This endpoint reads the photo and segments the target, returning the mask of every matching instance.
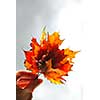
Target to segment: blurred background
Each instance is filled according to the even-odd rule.
[[[89,11],[88,5],[89,3],[85,0],[16,0],[17,7],[16,16],[16,61],[16,70],[19,70],[24,69],[24,65],[23,65],[25,57],[24,56],[23,49],[26,50],[30,49],[29,45],[32,37],[36,37],[39,43],[39,41],[40,35],[43,27],[45,26],[47,27],[47,31],[51,33],[55,31],[59,31],[61,36],[61,38],[65,39],[64,43],[62,44],[61,48],[66,48],[68,47],[73,50],[80,50],[81,52],[77,55],[75,59],[74,58],[75,63],[73,67],[73,72],[70,72],[68,78],[67,76],[67,81],[65,85],[60,85],[50,84],[50,82],[42,77],[44,81],[34,92],[34,100],[55,100],[53,99],[62,100],[82,100],[83,98],[83,88],[84,78],[83,80],[84,70],[86,74],[88,72],[84,69],[86,68],[87,70],[90,69],[86,66],[85,62],[86,64],[88,60],[87,53],[89,56],[88,46],[90,46],[89,43],[91,41],[88,41],[90,34],[88,30],[88,25],[91,24],[88,15]]]

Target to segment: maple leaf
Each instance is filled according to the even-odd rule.
[[[72,61],[75,56],[79,51],[75,51],[68,49],[70,48],[63,49],[59,49],[59,47],[62,43],[65,40],[61,40],[60,37],[59,33],[58,32],[54,32],[54,33],[50,35],[46,33],[45,28],[44,28],[42,32],[42,34],[40,40],[40,44],[37,42],[35,38],[32,38],[32,41],[30,45],[31,45],[31,50],[27,51],[24,51],[26,59],[25,60],[24,64],[27,69],[32,71],[33,75],[34,74],[40,73],[44,75],[44,77],[45,77],[53,83],[58,84],[62,84],[65,79],[61,77],[66,76],[67,76],[69,71],[71,71],[71,69],[73,65],[74,62]]]

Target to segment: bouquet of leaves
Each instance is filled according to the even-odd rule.
[[[64,76],[68,76],[68,72],[72,70],[71,69],[73,65],[74,62],[72,60],[79,51],[73,51],[68,48],[64,49],[59,49],[59,47],[62,43],[65,40],[60,40],[60,36],[58,32],[54,32],[53,34],[49,35],[48,31],[46,34],[45,27],[42,32],[42,34],[40,40],[40,45],[36,40],[36,38],[32,38],[30,46],[31,46],[31,49],[28,51],[24,51],[26,59],[25,60],[24,64],[27,70],[29,70],[34,74],[39,74],[37,75],[43,74],[45,78],[46,78],[53,83],[57,84],[61,84],[64,83],[65,79],[61,77]]]

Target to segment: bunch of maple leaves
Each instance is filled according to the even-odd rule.
[[[65,80],[66,81],[63,77],[64,76],[68,76],[68,72],[72,70],[71,69],[74,63],[72,60],[79,51],[75,51],[68,49],[70,48],[63,49],[59,49],[59,47],[62,43],[65,40],[61,40],[60,37],[59,33],[57,32],[52,33],[54,34],[48,35],[50,34],[46,32],[45,29],[42,31],[42,34],[40,40],[40,45],[37,41],[36,38],[33,37],[31,41],[31,45],[30,43],[31,49],[27,51],[24,51],[25,55],[25,60],[24,64],[27,70],[30,70],[33,74],[37,74],[38,75],[43,74],[45,78],[46,78],[52,82],[52,83],[59,84],[63,84]]]

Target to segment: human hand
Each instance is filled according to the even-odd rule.
[[[42,83],[42,79],[38,79],[38,75],[34,75],[30,72],[24,71],[18,71],[16,74],[16,100],[31,100],[32,98],[32,93],[36,87]]]

